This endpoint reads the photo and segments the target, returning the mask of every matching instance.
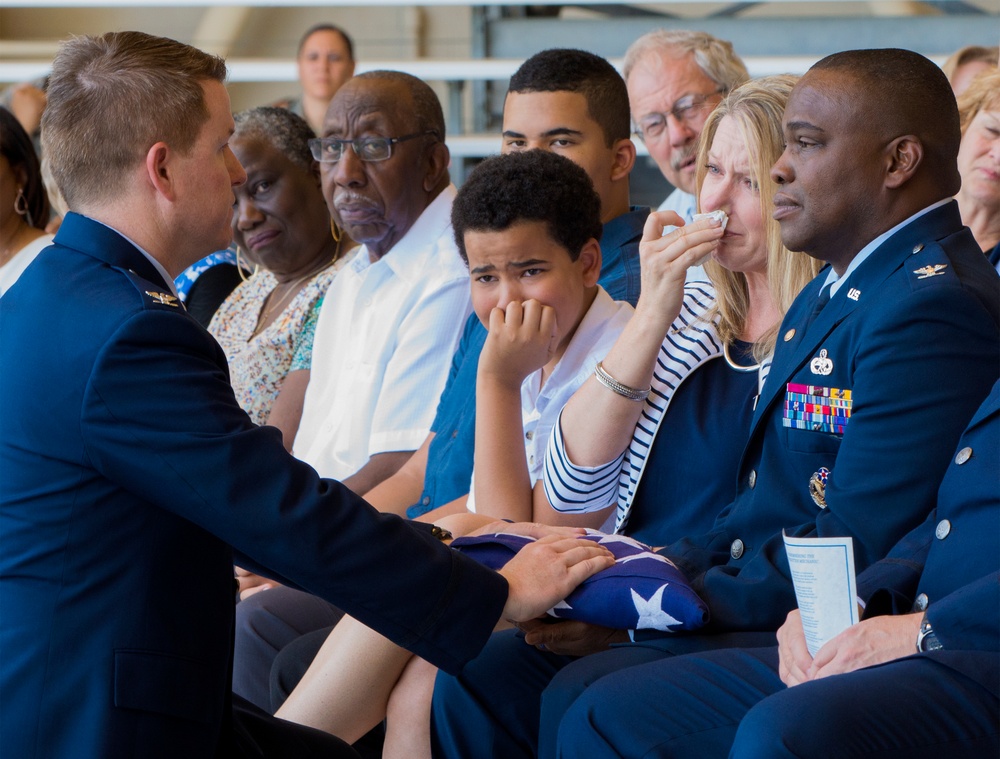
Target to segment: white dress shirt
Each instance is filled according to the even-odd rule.
[[[310,380],[305,397],[302,419],[293,446],[294,454],[314,467],[322,476],[341,480],[356,473],[376,453],[417,450],[428,434],[465,320],[471,311],[467,271],[454,242],[449,212],[457,190],[450,185],[428,206],[402,239],[379,260],[373,262],[365,246],[341,271],[328,290],[317,323]]]

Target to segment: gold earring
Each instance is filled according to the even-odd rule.
[[[333,258],[333,262],[336,262],[340,258],[341,242],[343,236],[343,232],[332,218],[330,224],[331,233],[336,245],[335,252]]]
[[[240,278],[244,282],[248,281],[248,277],[246,276],[245,269],[241,260],[241,249],[239,245],[236,245],[235,252],[236,264]]]

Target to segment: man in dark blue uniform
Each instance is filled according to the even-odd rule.
[[[579,541],[551,536],[532,560],[502,577],[482,568],[396,517],[381,515],[337,482],[324,480],[284,451],[278,430],[255,427],[240,409],[229,385],[225,356],[218,344],[184,310],[170,284],[177,273],[209,252],[228,246],[234,187],[247,177],[227,145],[234,128],[222,60],[171,40],[126,31],[65,43],[53,65],[43,129],[47,157],[71,210],[55,240],[0,300],[0,533],[4,549],[0,553],[0,731],[4,756],[115,759],[119,757],[354,756],[341,742],[271,718],[230,697],[234,606],[233,561],[327,598],[351,614],[445,669],[457,669],[477,652],[499,617],[532,618],[610,559]]]
[[[753,759],[888,755],[924,758],[974,759],[1000,754],[1000,571],[1000,382],[971,421],[941,483],[935,511],[894,547],[889,555],[858,576],[859,594],[866,602],[863,620],[830,641],[811,658],[797,610],[778,631],[779,648],[748,650],[730,649],[664,660],[642,667],[641,683],[656,682],[655,699],[646,689],[635,688],[635,672],[627,669],[601,680],[576,701],[560,725],[560,756],[592,759],[623,756],[646,756]]]
[[[784,115],[786,150],[773,169],[776,211],[785,245],[831,263],[795,300],[780,329],[774,361],[758,401],[739,472],[736,499],[719,513],[714,530],[705,535],[681,538],[661,551],[685,570],[713,615],[705,630],[693,635],[633,635],[635,642],[606,649],[610,633],[567,622],[536,627],[528,637],[543,652],[501,632],[459,676],[439,675],[435,691],[434,726],[441,753],[451,756],[555,754],[559,720],[583,691],[609,673],[673,655],[719,648],[767,646],[796,602],[781,536],[852,536],[859,571],[883,557],[902,536],[922,522],[935,503],[936,490],[961,431],[998,376],[1000,301],[996,276],[960,219],[953,197],[960,184],[956,161],[960,136],[957,109],[947,81],[933,62],[907,50],[841,52],[818,62],[796,86]],[[647,688],[641,668],[631,670],[633,688]],[[719,476],[708,463],[691,477]],[[654,683],[646,697],[657,700]]]

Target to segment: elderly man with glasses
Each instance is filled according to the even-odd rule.
[[[336,93],[325,119],[323,135],[310,144],[319,166],[323,190],[333,218],[362,247],[341,271],[326,295],[317,323],[310,381],[293,453],[325,476],[337,479],[362,495],[396,472],[427,437],[456,346],[470,309],[468,272],[455,247],[449,214],[456,190],[450,182],[443,113],[437,97],[425,82],[401,72],[375,71],[354,77]],[[245,683],[244,697],[263,706],[269,703],[268,678],[272,661],[282,646],[306,632],[336,623],[341,613],[324,601],[288,587],[275,587],[246,599],[237,606],[236,683]]]
[[[658,209],[675,211],[688,222],[696,210],[694,193],[698,140],[707,117],[723,96],[749,78],[746,68],[729,43],[702,32],[660,29],[647,33],[634,42],[626,52],[623,71],[627,86],[635,135],[643,141],[664,177],[676,188]]]

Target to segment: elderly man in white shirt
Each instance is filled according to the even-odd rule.
[[[437,96],[423,81],[399,72],[375,71],[352,78],[334,97],[324,123],[323,136],[311,142],[331,215],[362,248],[345,266],[328,291],[318,319],[310,378],[293,453],[325,476],[339,480],[362,495],[398,470],[427,437],[460,333],[470,311],[467,270],[454,243],[449,213],[456,190],[450,182],[443,115]],[[341,613],[325,602],[295,589],[263,585],[267,592],[248,593],[237,609],[234,691],[264,708],[269,708],[268,681],[271,661],[283,645],[305,632],[334,624]]]
[[[687,223],[696,212],[696,200],[694,195],[698,141],[708,115],[727,93],[749,79],[745,65],[735,53],[732,44],[703,32],[659,29],[643,35],[630,46],[625,55],[623,72],[628,92],[635,134],[643,141],[662,174],[675,189],[656,210],[673,210]],[[701,266],[688,269],[688,280],[708,281]],[[665,235],[675,227],[664,228]]]

